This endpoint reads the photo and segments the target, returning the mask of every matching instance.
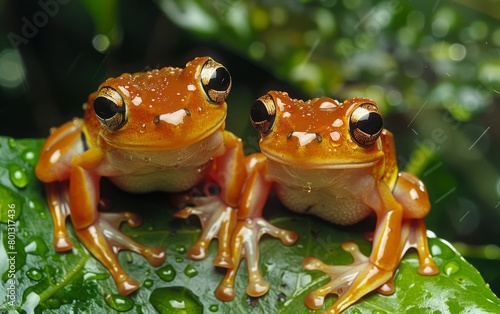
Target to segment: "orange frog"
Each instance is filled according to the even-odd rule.
[[[75,119],[52,131],[42,149],[40,160],[35,169],[37,177],[46,184],[48,200],[55,228],[54,245],[57,251],[69,251],[73,246],[66,229],[66,217],[70,216],[77,236],[84,245],[112,274],[120,293],[128,294],[137,289],[140,285],[120,267],[117,257],[118,250],[127,249],[141,254],[154,266],[160,266],[165,260],[165,251],[161,248],[146,247],[133,241],[119,230],[119,225],[124,221],[135,227],[142,221],[137,215],[130,213],[106,213],[98,211],[100,196],[99,182],[101,177],[107,177],[116,185],[126,191],[143,193],[153,191],[179,192],[190,189],[210,174],[221,187],[223,192],[206,203],[214,203],[228,216],[234,216],[231,206],[236,207],[246,175],[241,141],[230,133],[224,130],[227,107],[225,100],[231,88],[231,77],[226,68],[208,57],[201,57],[189,62],[184,69],[168,67],[153,71],[128,74],[106,80],[89,98],[85,106],[84,119]],[[229,256],[228,248],[220,246],[220,256]],[[219,233],[211,236],[227,237],[223,231],[229,228],[223,226]],[[235,176],[220,175],[230,173]]]
[[[422,182],[412,174],[398,171],[392,134],[383,128],[383,120],[375,102],[369,99],[355,98],[341,103],[329,98],[316,98],[306,102],[291,99],[287,93],[272,91],[257,100],[251,108],[251,118],[254,128],[261,133],[260,147],[262,153],[247,157],[248,180],[242,196],[238,212],[238,217],[247,217],[249,223],[240,223],[232,238],[234,268],[230,268],[215,294],[224,300],[234,298],[232,290],[237,265],[242,251],[253,259],[252,265],[258,265],[258,243],[249,239],[261,236],[259,218],[270,188],[274,185],[277,195],[287,208],[297,212],[316,215],[336,224],[349,225],[360,221],[374,212],[377,218],[370,257],[364,256],[353,242],[342,243],[342,248],[352,254],[354,260],[353,264],[330,266],[313,257],[306,258],[303,262],[304,269],[321,271],[332,277],[330,282],[306,296],[305,304],[312,309],[322,308],[326,294],[334,293],[339,296],[334,305],[328,309],[328,313],[339,313],[368,293],[377,289],[382,293],[389,294],[393,292],[393,277],[403,255],[411,246],[418,250],[420,261],[419,273],[423,275],[437,274],[438,270],[429,252],[425,225],[423,219],[430,210],[428,195]],[[248,276],[254,278],[261,278],[258,270]],[[262,284],[265,288],[252,296],[263,295],[268,287]]]

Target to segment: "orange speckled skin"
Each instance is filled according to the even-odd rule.
[[[223,126],[227,111],[227,106],[226,102],[216,105],[207,101],[200,83],[200,68],[206,62],[206,58],[198,58],[186,64],[185,69],[168,67],[157,70],[132,74],[127,73],[115,78],[109,78],[99,86],[98,90],[105,86],[112,87],[121,93],[123,100],[134,110],[129,110],[126,124],[116,132],[102,128],[93,111],[93,99],[97,93],[90,94],[85,114],[85,128],[89,139],[103,139],[110,147],[149,150],[155,150],[160,148],[177,149],[191,144],[212,133],[218,128]],[[184,109],[188,109],[191,117],[176,125],[165,123],[154,124],[155,118],[159,115],[175,112]],[[100,147],[105,149],[106,145],[102,143]]]

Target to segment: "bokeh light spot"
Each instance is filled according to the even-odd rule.
[[[7,88],[15,88],[19,86],[23,81],[25,77],[25,73],[23,64],[22,59],[19,53],[12,49],[4,49],[0,54],[0,85]]]

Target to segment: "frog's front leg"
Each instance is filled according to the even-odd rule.
[[[312,292],[306,296],[305,302],[307,306],[313,309],[320,309],[323,305],[325,296],[331,293],[339,295],[335,303],[328,309],[327,313],[339,313],[368,293],[383,285],[392,277],[399,263],[401,253],[401,232],[403,213],[403,208],[394,198],[390,190],[385,183],[378,183],[375,195],[366,201],[374,210],[377,216],[377,226],[374,234],[373,247],[369,258],[365,258],[355,245],[349,242],[342,245],[343,249],[350,252],[355,261],[349,265],[343,265],[327,266],[317,259],[312,257],[306,258],[303,262],[303,268],[310,270],[318,270],[326,273],[331,277],[331,281],[322,287]]]
[[[432,275],[437,274],[438,270],[429,252],[425,225],[423,219],[430,210],[430,206],[427,193],[422,182],[412,175],[407,173],[400,173],[395,187],[392,193],[384,183],[378,183],[379,198],[375,198],[372,205],[377,215],[377,225],[374,235],[372,252],[369,258],[365,257],[354,243],[347,242],[342,244],[342,248],[350,253],[355,260],[351,265],[333,266],[326,265],[317,259],[311,257],[304,259],[303,266],[309,270],[318,270],[330,275],[332,280],[324,286],[309,294],[305,301],[307,306],[311,308],[320,308],[323,304],[324,297],[330,293],[338,294],[339,298],[332,307],[328,308],[328,313],[338,313],[352,304],[364,295],[376,289],[379,293],[388,294],[394,293],[393,280],[396,269],[405,252],[410,248],[416,248],[419,254],[420,261],[419,274],[424,275]],[[383,206],[377,206],[378,202]]]
[[[217,238],[219,243],[218,250],[218,254],[213,261],[216,266],[227,267],[233,267],[230,248],[231,236],[235,225],[237,208],[240,198],[241,192],[247,176],[243,146],[241,140],[227,130],[223,132],[225,150],[223,154],[214,158],[214,162],[211,170],[208,175],[208,179],[216,183],[220,189],[219,195],[212,195],[189,198],[192,205],[181,210],[173,215],[178,218],[186,218],[192,215],[197,215],[200,219],[202,226],[202,232],[196,243],[188,250],[187,254],[191,259],[200,260],[208,256],[208,247],[213,239]]]
[[[258,297],[264,295],[269,289],[269,285],[263,278],[260,271],[259,263],[260,259],[259,240],[264,234],[268,234],[274,237],[279,238],[284,245],[292,245],[297,241],[298,235],[294,232],[278,228],[262,218],[262,210],[266,202],[272,183],[265,179],[266,166],[264,156],[260,154],[255,154],[247,158],[248,169],[250,174],[245,186],[240,203],[236,225],[231,240],[232,266],[228,268],[226,275],[218,287],[215,293],[218,298],[225,301],[233,300],[235,296],[234,287],[235,279],[239,265],[242,259],[246,259],[248,272],[248,282],[246,290],[247,294],[253,297]]]
[[[133,251],[144,256],[152,266],[159,266],[164,262],[166,255],[162,248],[142,246],[122,233],[119,229],[121,223],[125,222],[134,227],[140,224],[141,220],[137,215],[130,213],[98,213],[99,191],[100,176],[94,170],[102,157],[102,152],[97,149],[90,149],[83,154],[74,158],[71,166],[69,190],[69,200],[71,211],[70,216],[77,236],[87,249],[109,270],[117,285],[120,294],[129,294],[139,288],[140,284],[123,270],[118,262],[117,255],[120,250],[125,249]]]

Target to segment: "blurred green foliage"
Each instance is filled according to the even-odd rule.
[[[247,152],[257,151],[258,139],[247,119],[249,107],[255,99],[271,89],[287,90],[293,97],[306,98],[327,95],[341,100],[355,96],[372,98],[379,104],[385,116],[386,127],[395,133],[399,166],[418,174],[428,187],[433,208],[427,220],[428,227],[440,237],[465,243],[462,252],[467,253],[496,293],[500,293],[500,173],[500,127],[498,123],[500,92],[500,14],[495,1],[449,0],[436,2],[319,0],[243,1],[239,0],[127,1],[56,0],[28,1],[2,0],[0,8],[0,134],[18,137],[45,137],[50,126],[56,126],[75,116],[81,116],[81,106],[88,96],[106,77],[169,65],[181,66],[197,55],[210,55],[227,66],[233,76],[234,86],[228,102],[230,107],[227,128],[243,138]]]

